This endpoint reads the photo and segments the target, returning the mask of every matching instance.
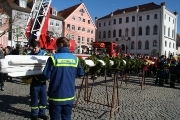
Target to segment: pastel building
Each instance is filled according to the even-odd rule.
[[[142,54],[142,55],[146,54],[156,56],[165,55],[168,57],[172,54],[176,54],[176,45],[177,25],[178,13],[176,12],[172,12],[166,8],[165,2],[161,3],[162,4],[158,5],[152,2],[153,3],[149,3],[123,9],[118,9],[115,11],[98,19],[97,17],[96,19],[97,31],[97,41],[108,41],[115,42],[119,45],[119,50],[121,53]]]
[[[8,32],[6,33],[3,32],[8,30],[9,22],[8,23],[9,18],[4,12],[1,8],[0,10],[1,14],[0,15],[0,47],[4,47],[8,46]]]
[[[89,13],[84,4],[85,3],[81,3],[76,5],[75,5],[66,9],[60,11],[57,13],[64,18],[64,36],[65,36],[69,39],[75,40],[78,48],[78,52],[81,53],[86,51],[88,49],[86,48],[91,48],[91,42],[94,42],[95,40],[95,35],[96,27]]]

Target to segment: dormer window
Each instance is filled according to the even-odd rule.
[[[57,16],[57,9],[56,8],[52,8],[52,15]]]
[[[27,7],[27,0],[19,0],[19,6],[25,8]]]

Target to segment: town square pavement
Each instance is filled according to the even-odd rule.
[[[146,77],[146,85],[142,91],[140,86],[138,77],[131,75],[127,84],[123,81],[121,85],[121,80],[119,77],[118,84],[118,95],[117,92],[117,88],[115,91],[117,97],[115,97],[115,101],[113,110],[119,106],[119,111],[117,110],[113,113],[111,119],[114,120],[180,120],[180,88],[179,84],[175,84],[177,88],[170,88],[168,84],[163,87],[155,86],[154,83],[155,77]],[[109,120],[111,107],[111,103],[113,90],[113,85],[114,81],[113,77],[108,77],[105,84],[105,78],[101,76],[96,79],[93,85],[93,80],[89,78],[89,87],[88,91],[89,94],[87,98],[85,98],[97,103],[89,102],[85,101],[84,98],[85,84],[81,82],[84,80],[81,78],[76,79],[76,101],[78,97],[79,98],[76,106],[73,110],[72,116],[72,120]],[[5,91],[0,91],[0,120],[30,120],[30,106],[29,85],[24,84],[21,80],[17,78],[13,78],[13,82],[9,81],[5,81]],[[48,102],[47,105],[47,114],[49,117],[48,108]],[[83,88],[81,90],[81,83]],[[46,84],[49,84],[48,80]],[[102,104],[96,104],[100,102]],[[117,104],[119,100],[119,105]]]

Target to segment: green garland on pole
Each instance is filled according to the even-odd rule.
[[[145,60],[140,58],[136,58],[132,59],[127,57],[116,57],[110,58],[103,56],[100,57],[100,60],[104,61],[105,65],[104,67],[103,64],[99,61],[98,60],[96,56],[94,55],[93,55],[86,59],[92,60],[94,62],[95,66],[91,67],[85,63],[85,60],[81,58],[79,58],[79,60],[86,74],[87,73],[95,74],[95,73],[99,74],[102,69],[102,68],[109,69],[121,69],[119,70],[126,69],[142,69],[145,65],[146,67],[146,63],[147,61]],[[114,63],[112,66],[110,61],[113,61]],[[126,62],[126,63],[124,62],[125,60]]]

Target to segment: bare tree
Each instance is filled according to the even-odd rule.
[[[7,33],[8,32],[12,32],[17,28],[12,28],[12,26],[19,26],[20,26],[20,27],[19,28],[19,29],[23,29],[26,27],[22,26],[24,27],[21,27],[20,25],[22,24],[22,20],[21,22],[17,22],[21,19],[20,16],[22,16],[22,13],[17,11],[13,17],[8,16],[5,12],[0,12],[0,17],[1,15],[4,19],[5,17],[5,22],[3,22],[3,23],[0,27],[2,27],[7,26],[4,31],[0,32],[0,37],[1,37]],[[23,22],[25,22],[24,20]]]

